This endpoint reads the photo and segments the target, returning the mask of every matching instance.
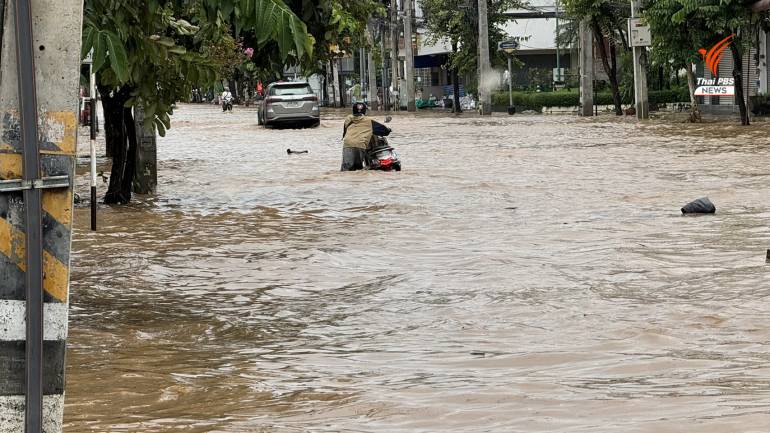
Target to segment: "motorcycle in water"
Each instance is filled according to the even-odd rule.
[[[397,153],[394,148],[390,146],[386,137],[375,136],[367,150],[367,166],[370,170],[391,171],[401,171],[401,162]]]
[[[227,96],[229,97],[225,97],[222,101],[222,104],[223,112],[227,112],[228,111],[232,112],[233,106],[233,97],[231,96]]]

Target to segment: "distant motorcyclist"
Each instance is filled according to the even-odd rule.
[[[222,104],[223,112],[230,111],[232,111],[233,103],[233,96],[230,91],[229,88],[225,88],[222,94],[221,99]]]
[[[391,131],[389,128],[375,121],[370,117],[366,116],[367,108],[366,103],[358,102],[353,105],[353,114],[348,116],[345,120],[343,135],[343,154],[341,171],[353,171],[363,169],[366,159],[366,152],[369,145],[374,136],[388,136]]]

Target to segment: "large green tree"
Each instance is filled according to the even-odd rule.
[[[422,8],[428,33],[428,42],[435,43],[441,41],[448,41],[452,47],[452,52],[445,67],[453,72],[453,82],[458,83],[458,75],[475,76],[478,66],[478,9],[476,0],[418,0]],[[519,0],[487,0],[488,14],[490,58],[493,64],[501,66],[505,64],[505,59],[497,50],[498,43],[507,37],[502,26],[510,20],[504,13],[513,8],[522,6],[523,2]],[[457,89],[455,89],[455,106],[459,106]]]
[[[618,73],[618,47],[627,52],[629,48],[626,27],[627,18],[630,17],[630,3],[626,0],[564,0],[565,12],[577,21],[586,20],[590,26],[605,72],[607,73],[615,107],[615,112],[618,116],[623,114]]]
[[[709,40],[713,38],[713,33],[697,26],[690,20],[675,22],[673,16],[683,9],[683,5],[677,0],[657,0],[649,3],[642,13],[649,26],[653,37],[651,55],[653,63],[661,66],[670,65],[676,70],[685,70],[690,96],[691,107],[690,122],[700,122],[700,113],[695,95],[696,81],[693,69],[694,63],[700,59],[698,48],[705,46]]]
[[[678,9],[672,14],[672,20],[675,25],[681,26],[686,25],[695,33],[701,35],[712,35],[706,47],[732,34],[732,41],[729,45],[733,60],[733,76],[735,80],[736,99],[738,104],[743,125],[749,125],[750,121],[747,100],[744,90],[743,63],[744,54],[748,52],[755,40],[761,24],[767,22],[767,12],[757,13],[752,12],[744,1],[740,0],[676,0]]]
[[[274,55],[285,61],[291,56],[299,59],[312,56],[314,39],[307,32],[307,26],[280,0],[212,0],[142,1],[84,0],[83,54],[93,51],[94,67],[105,113],[105,130],[107,142],[112,151],[113,163],[109,188],[104,200],[109,204],[130,202],[137,145],[132,107],[143,109],[145,118],[144,127],[164,134],[169,127],[174,104],[188,97],[192,88],[210,85],[220,78],[215,60],[205,55],[205,47],[229,34],[249,33],[253,36],[258,52]]]

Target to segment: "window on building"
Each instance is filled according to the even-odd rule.
[[[439,86],[440,84],[440,73],[437,67],[435,69],[431,71],[430,78],[431,78],[430,83],[431,86]]]
[[[431,68],[415,68],[415,79],[418,86],[430,86],[431,74]]]

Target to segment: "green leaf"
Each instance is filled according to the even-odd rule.
[[[254,29],[259,43],[261,44],[265,42],[274,35],[278,28],[282,23],[279,21],[280,13],[278,5],[271,0],[257,0],[255,11],[255,22]]]
[[[219,5],[221,12],[222,10],[222,15],[226,20],[230,20],[232,12],[233,14],[234,8],[233,0],[222,0]]]
[[[81,55],[81,59],[85,59],[93,47],[94,39],[95,35],[99,33],[92,27],[87,27],[84,31],[82,37]]]
[[[157,129],[158,133],[161,137],[165,137],[166,132],[166,128],[164,124],[157,118],[155,118],[153,122]]]
[[[170,118],[168,114],[167,113],[163,113],[158,116],[159,119],[163,124],[165,128],[166,129],[170,129]]]
[[[164,36],[159,38],[158,38],[156,42],[163,46],[168,47],[172,47],[176,44],[175,43],[174,39]]]
[[[298,58],[300,58],[304,55],[308,38],[307,37],[307,29],[305,23],[304,23],[293,17],[289,17],[289,21],[291,32],[293,36]]]
[[[129,68],[127,56],[123,43],[117,35],[108,31],[106,33],[106,41],[110,60],[111,68],[115,73],[117,77],[121,82],[125,83],[129,81]]]
[[[107,52],[106,35],[102,32],[97,32],[94,37],[93,54],[93,71],[100,71],[106,62]]]

